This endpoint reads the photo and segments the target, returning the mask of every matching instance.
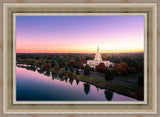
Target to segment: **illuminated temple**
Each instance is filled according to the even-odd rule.
[[[101,55],[99,51],[99,47],[97,47],[97,52],[95,56],[94,60],[87,60],[87,65],[88,65],[93,68],[94,68],[100,63],[105,63],[103,64],[107,67],[111,67],[109,66],[114,67],[114,63],[113,63],[109,61],[103,61],[101,57]]]

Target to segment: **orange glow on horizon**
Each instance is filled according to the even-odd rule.
[[[64,44],[62,41],[62,44],[46,43],[31,43],[27,42],[26,44],[22,43],[15,48],[17,48],[16,51],[18,53],[96,53],[97,49],[97,45],[99,46],[100,52],[101,53],[127,53],[140,52],[144,52],[144,48],[141,46],[137,44],[138,45],[133,45],[129,43],[125,44],[123,43],[101,44],[91,44],[85,43],[80,45],[72,44]],[[30,46],[25,46],[28,45]]]
[[[81,50],[83,49],[79,50],[73,50],[75,49],[69,50],[62,49],[60,50],[32,50],[26,49],[28,50],[22,49],[17,49],[16,52],[19,53],[96,53],[96,49],[95,51]],[[112,50],[104,51],[100,51],[100,53],[131,53],[144,52],[144,50],[142,49],[133,49],[131,50],[127,49],[129,50]]]

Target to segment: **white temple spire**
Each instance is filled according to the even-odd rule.
[[[101,63],[104,63],[105,67],[109,67],[108,68],[111,66],[114,67],[114,63],[113,63],[109,61],[103,61],[101,57],[101,54],[99,52],[99,47],[97,44],[97,54],[96,52],[94,60],[87,60],[87,65],[88,65],[93,68],[97,68],[95,67]],[[86,66],[86,64],[83,65]]]
[[[99,53],[99,46],[97,46],[97,53]]]

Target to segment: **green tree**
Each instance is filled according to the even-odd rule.
[[[49,62],[48,58],[46,61],[47,65]]]
[[[86,65],[84,69],[84,74],[85,76],[89,76],[90,74],[90,66]]]
[[[55,64],[54,59],[51,63],[51,67],[55,67]]]
[[[65,70],[68,71],[68,69],[69,68],[65,67]]]
[[[79,75],[80,74],[78,68],[76,71],[76,75]]]
[[[113,77],[111,72],[108,68],[105,73],[105,80],[113,80]]]
[[[32,66],[32,68],[35,64],[35,60],[33,59],[27,59],[27,64]]]
[[[73,68],[71,66],[70,71],[73,72]]]

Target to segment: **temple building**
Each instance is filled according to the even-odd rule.
[[[101,57],[101,55],[99,51],[99,47],[97,47],[97,52],[95,56],[94,60],[87,60],[87,65],[88,65],[93,68],[94,68],[98,65],[100,64],[98,63],[104,63],[105,66],[109,68],[110,66],[114,67],[114,63],[113,63],[109,61],[103,61]],[[85,66],[85,65],[84,64],[84,66]]]

